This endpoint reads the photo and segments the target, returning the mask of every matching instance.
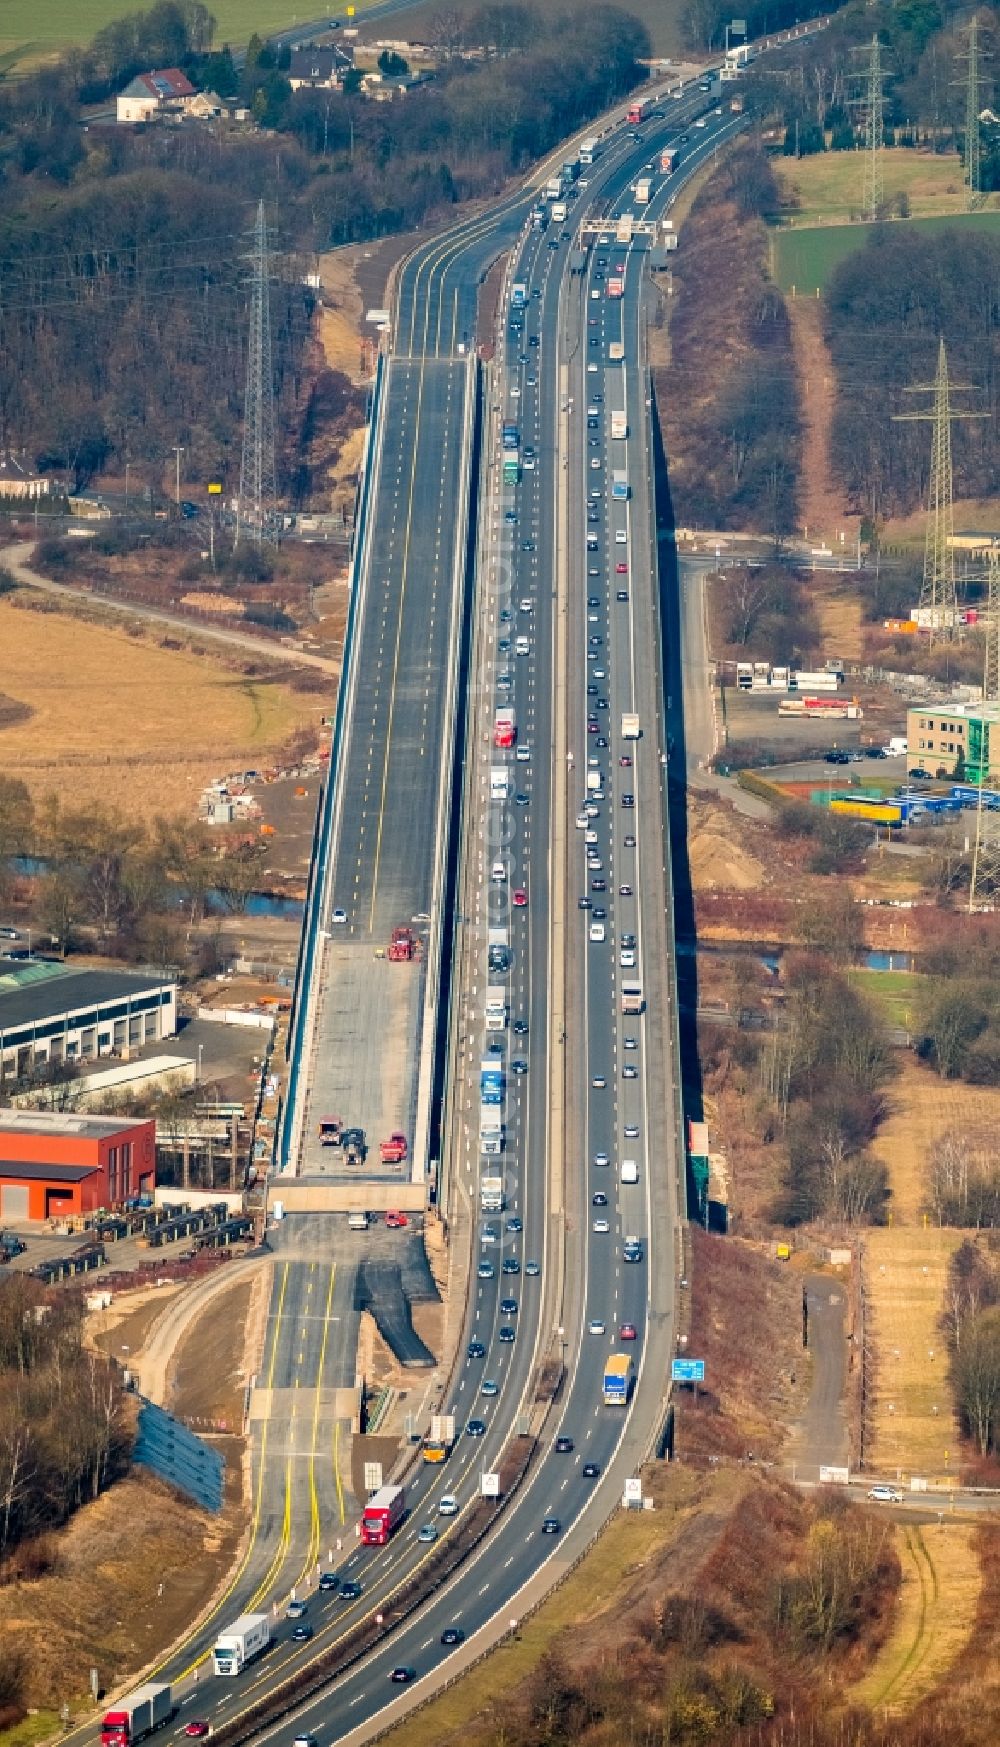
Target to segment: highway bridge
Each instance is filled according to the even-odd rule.
[[[665,1432],[684,1183],[666,774],[671,729],[663,657],[643,301],[646,236],[587,250],[584,272],[569,270],[583,214],[630,211],[637,174],[702,111],[678,174],[656,182],[649,220],[667,215],[678,188],[740,125],[710,92],[692,88],[635,131],[610,124],[565,226],[531,229],[534,186],[416,251],[396,279],[391,346],[368,446],[368,508],[352,579],[352,636],[315,893],[316,957],[304,990],[299,1098],[285,1172],[272,1188],[288,1215],[278,1224],[264,1363],[253,1402],[253,1514],[243,1559],[225,1595],[161,1670],[178,1682],[182,1723],[204,1715],[232,1741],[264,1733],[288,1747],[298,1732],[359,1740],[441,1669],[475,1653],[577,1559]],[[461,1435],[447,1464],[410,1466],[407,1521],[384,1549],[357,1546],[344,1451],[351,1426],[357,1265],[368,1237],[347,1234],[344,1205],[423,1204],[430,1175],[449,1216],[462,1215],[473,1231],[467,1322],[458,1364],[440,1377],[439,1407],[455,1413]],[[262,1731],[253,1707],[379,1612],[390,1621],[397,1592],[431,1563],[517,1449],[525,1452],[526,1472],[484,1541],[422,1607],[324,1691]],[[503,1213],[480,1214],[479,1074],[488,987],[506,998]],[[316,1143],[319,1117],[330,1110],[367,1128],[404,1127],[414,1138],[407,1174],[330,1165]],[[214,1679],[204,1658],[220,1626],[248,1607],[272,1610],[279,1645],[237,1681]],[[478,287],[491,262],[508,252],[505,284],[525,285],[523,317],[504,305],[494,364],[476,362]],[[601,1381],[611,1352],[632,1354],[636,1379],[627,1409],[604,1407]],[[411,925],[422,946],[416,962],[392,964],[377,954],[398,924]],[[502,423],[517,423],[526,467],[518,484],[503,480]],[[308,1595],[312,1641],[295,1645],[282,1613],[291,1593]],[[503,702],[516,710],[518,746],[499,754],[491,743],[494,711]],[[506,929],[510,966],[490,976],[487,955],[491,928]],[[317,1593],[316,1576],[328,1564],[361,1594]],[[387,1677],[396,1664],[414,1668],[416,1684],[397,1700]],[[623,1014],[623,980],[643,985],[643,1011]],[[456,1623],[467,1641],[456,1650],[440,1645],[441,1630]],[[641,737],[622,739],[622,714],[638,714]],[[611,411],[625,413],[628,437],[611,438]],[[498,760],[509,769],[508,793],[495,792]],[[429,1147],[439,1132],[445,1143],[434,1171]]]

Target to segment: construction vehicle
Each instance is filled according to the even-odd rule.
[[[343,1128],[342,1135],[342,1142],[346,1165],[359,1165],[364,1162],[367,1152],[364,1129],[358,1127]]]
[[[456,1424],[454,1415],[433,1415],[431,1421],[430,1431],[422,1440],[422,1458],[425,1463],[438,1464],[444,1462],[450,1453],[455,1442]]]
[[[417,943],[411,929],[404,925],[393,930],[387,954],[389,961],[394,962],[411,962],[416,955]]]
[[[338,1147],[342,1144],[343,1132],[343,1121],[339,1116],[324,1116],[320,1118],[318,1131],[321,1145]]]
[[[389,1139],[380,1142],[380,1156],[382,1164],[400,1164],[407,1158],[408,1148],[406,1138],[402,1133],[394,1132]]]

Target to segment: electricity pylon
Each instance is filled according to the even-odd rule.
[[[244,533],[257,544],[277,540],[274,412],[269,289],[269,252],[263,199],[259,200],[252,256],[253,270],[248,345],[242,457],[236,540]]]
[[[965,134],[963,162],[968,204],[972,210],[982,202],[980,115],[982,107],[980,85],[980,62],[983,57],[978,44],[978,19],[974,13],[969,28],[968,45],[965,53],[957,58],[967,61]]]
[[[861,96],[851,100],[853,106],[863,109],[865,135],[862,213],[865,218],[874,219],[878,217],[884,198],[884,72],[881,59],[881,46],[877,33],[872,38],[867,71],[854,76],[863,81]]]
[[[973,386],[949,383],[946,349],[943,336],[940,341],[936,376],[933,383],[912,386],[905,392],[934,394],[931,411],[895,415],[897,422],[930,421],[932,425],[932,451],[925,544],[924,567],[920,606],[931,611],[929,628],[932,639],[940,632],[951,638],[957,626],[957,600],[953,540],[953,484],[951,428],[953,420],[983,418],[987,414],[955,411],[950,404],[952,388],[964,391]]]
[[[984,792],[990,773],[991,755],[990,734],[992,728],[1000,736],[1000,548],[993,545],[988,554],[988,584],[981,739],[978,751],[978,795],[975,844],[972,863],[969,896],[969,911],[975,910],[977,899],[994,901],[1000,885],[1000,809],[995,804],[1000,798],[995,790],[990,792],[988,806]],[[991,719],[991,704],[996,712]]]

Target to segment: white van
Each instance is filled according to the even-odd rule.
[[[606,936],[605,924],[600,921],[593,921],[590,923],[589,936],[591,943],[604,943]]]
[[[502,859],[497,859],[492,863],[491,878],[492,883],[498,885],[505,885],[507,877],[506,865]]]
[[[507,800],[510,790],[510,779],[506,767],[491,767],[490,776],[490,792],[492,800]]]
[[[621,1162],[620,1179],[622,1184],[635,1184],[639,1181],[637,1161],[631,1159],[625,1159]]]
[[[348,1219],[349,1230],[354,1231],[367,1231],[369,1222],[367,1212],[351,1212]]]

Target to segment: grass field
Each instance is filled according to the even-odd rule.
[[[56,54],[66,46],[87,42],[104,26],[139,8],[132,0],[46,0],[43,7],[26,0],[3,0],[0,16],[0,70]],[[210,0],[209,10],[216,19],[215,43],[245,44],[251,35],[314,21],[323,16],[322,8],[309,7],[308,0],[300,0],[296,11],[295,0]],[[353,0],[359,18],[371,0]],[[332,8],[328,16],[346,18],[346,7]]]
[[[501,1710],[506,1696],[514,1692],[548,1650],[558,1652],[560,1636],[606,1617],[609,1645],[616,1631],[615,1616],[635,1587],[642,1585],[644,1571],[657,1572],[672,1543],[702,1507],[721,1506],[738,1497],[741,1483],[734,1471],[719,1470],[709,1482],[677,1466],[644,1480],[644,1488],[656,1497],[656,1509],[649,1512],[622,1512],[572,1574],[552,1594],[537,1612],[522,1623],[516,1639],[508,1639],[463,1679],[417,1711],[384,1737],[387,1747],[439,1747],[492,1705]]]
[[[137,8],[131,0],[47,0],[43,7],[30,0],[4,0],[0,13],[0,73],[52,56],[67,46],[88,42],[99,29]],[[209,9],[217,21],[215,43],[245,44],[253,32],[261,34],[315,21],[323,16],[322,9],[310,8],[307,0],[282,0],[210,0]],[[630,0],[629,10],[646,22],[652,36],[654,53],[665,55],[680,53],[679,0]],[[428,37],[431,21],[442,8],[433,0],[417,5],[391,21],[393,31],[400,36]],[[564,0],[532,0],[533,8],[544,14],[565,12]],[[372,0],[354,0],[356,18],[359,23]],[[329,16],[347,20],[346,6],[340,4],[330,9]],[[475,10],[471,0],[462,10]]]
[[[871,1149],[887,1165],[892,1194],[889,1227],[870,1231],[865,1238],[865,1273],[871,1317],[869,1336],[876,1358],[871,1461],[880,1471],[941,1477],[958,1470],[958,1447],[947,1372],[947,1353],[939,1324],[944,1307],[948,1264],[964,1233],[924,1224],[926,1162],[935,1143],[950,1128],[984,1135],[995,1134],[1000,1103],[996,1090],[943,1081],[929,1068],[905,1054],[899,1075],[887,1089],[889,1113]],[[895,979],[897,973],[869,973],[879,979]]]
[[[1000,1095],[992,1088],[968,1086],[956,1080],[944,1082],[929,1068],[905,1053],[901,1058],[901,1073],[887,1088],[889,1113],[874,1142],[874,1151],[888,1166],[893,1193],[892,1216],[894,1225],[916,1226],[922,1222],[927,1158],[935,1142],[948,1130],[963,1129],[973,1137],[995,1133],[1000,1112]],[[869,973],[877,977],[896,977],[897,972]]]
[[[863,246],[875,225],[845,224],[822,225],[816,228],[796,228],[773,231],[770,238],[771,276],[784,292],[800,295],[814,295],[821,290],[837,266],[852,253]],[[960,227],[1000,232],[1000,211],[991,210],[973,213],[957,213],[951,216],[896,221],[927,234],[934,234],[949,228]]]
[[[958,1472],[958,1441],[947,1374],[948,1357],[939,1323],[943,1308],[948,1266],[962,1235],[952,1229],[893,1227],[869,1231],[864,1242],[870,1318],[869,1338],[876,1356],[872,1444],[868,1453],[868,1466],[890,1476],[939,1478]]]
[[[857,969],[850,972],[850,979],[863,995],[871,1000],[889,1026],[911,1029],[916,1021],[921,1002],[930,980],[921,974],[902,971]]]
[[[786,216],[794,227],[848,223],[861,211],[865,157],[860,151],[815,154],[798,159],[780,157],[772,161],[782,189],[797,198],[797,207]],[[961,162],[956,154],[938,155],[903,148],[887,149],[883,155],[884,192],[887,203],[902,194],[907,195],[913,219],[966,211],[966,201]],[[995,195],[987,203],[994,207],[1000,205]]]
[[[679,0],[628,0],[627,11],[645,23],[649,31],[654,55],[679,57],[683,50],[679,21],[682,9]],[[442,13],[441,0],[420,0],[392,21],[392,34],[426,41],[432,30],[432,21]],[[561,16],[577,7],[585,7],[588,0],[529,0],[531,9],[544,17],[554,15]],[[462,14],[478,10],[478,0],[456,0],[456,4],[447,10]],[[389,35],[387,20],[384,28]]]
[[[892,1632],[865,1678],[847,1693],[848,1702],[875,1709],[909,1710],[942,1680],[969,1639],[975,1622],[981,1583],[981,1568],[975,1545],[975,1531],[965,1524],[898,1524],[895,1529],[896,1548],[902,1571],[902,1582]]]
[[[8,600],[0,602],[0,640],[9,695],[30,708],[31,718],[0,732],[0,764],[23,778],[36,797],[55,792],[69,806],[111,801],[123,814],[191,812],[203,787],[213,777],[278,751],[297,727],[317,721],[317,700],[276,682],[245,679],[213,658],[160,648],[154,642],[131,638],[124,629],[93,624],[68,614],[30,612]]]

